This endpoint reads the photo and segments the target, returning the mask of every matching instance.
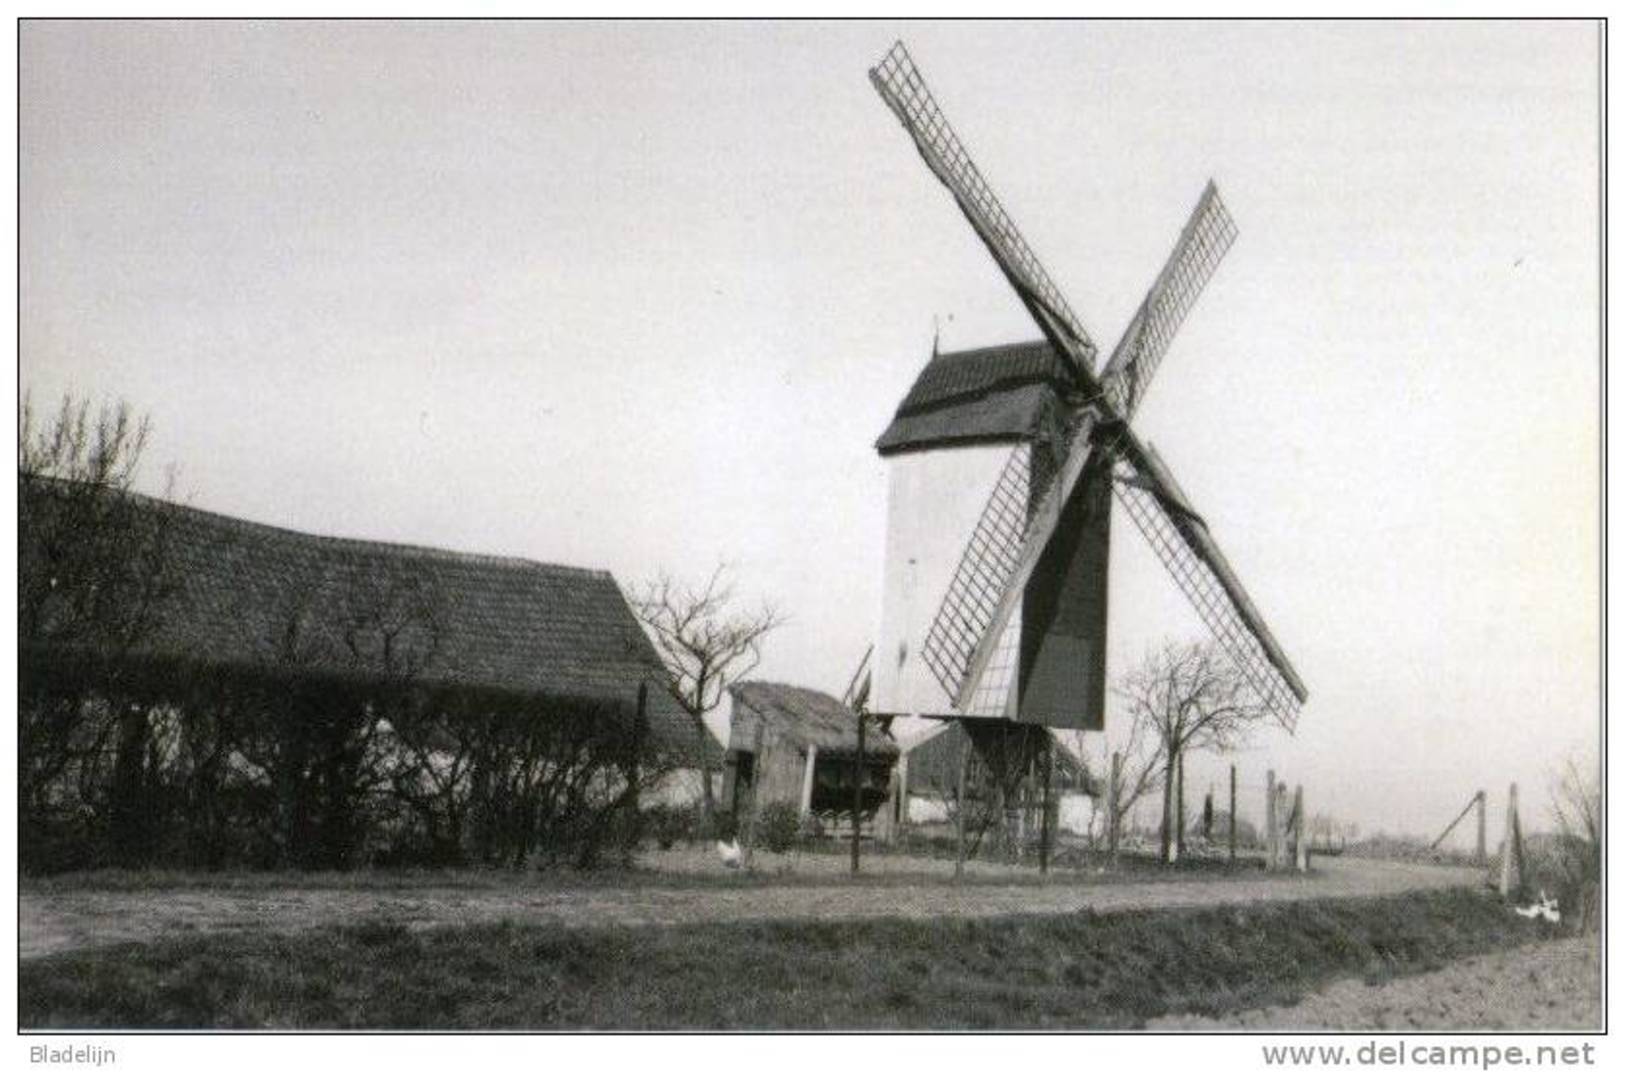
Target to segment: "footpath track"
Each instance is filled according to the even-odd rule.
[[[327,925],[371,922],[423,927],[512,921],[573,927],[658,926],[773,920],[973,917],[1198,907],[1333,897],[1361,897],[1483,883],[1482,870],[1331,857],[1317,861],[1311,876],[1201,877],[1101,882],[1086,876],[1055,876],[1040,884],[1028,873],[1003,883],[997,870],[978,869],[973,881],[956,885],[938,869],[923,871],[914,883],[896,861],[874,860],[885,884],[854,883],[839,872],[843,862],[833,857],[814,861],[794,881],[710,886],[641,884],[561,886],[435,886],[396,888],[302,888],[296,884],[239,889],[189,885],[128,891],[24,889],[19,898],[19,951],[25,959],[76,949],[200,934],[298,930]]]

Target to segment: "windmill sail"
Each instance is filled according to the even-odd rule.
[[[1114,485],[1120,502],[1223,649],[1250,684],[1257,698],[1289,732],[1295,727],[1298,711],[1308,695],[1306,688],[1223,555],[1201,516],[1196,512],[1156,452],[1123,427],[1114,446],[1119,473]]]
[[[1238,231],[1214,184],[1210,179],[1181,232],[1174,249],[1146,295],[1102,373],[1101,380],[1111,406],[1124,420],[1134,415],[1152,377],[1185,318],[1234,241]]]
[[[1066,357],[1085,380],[1092,383],[1095,347],[1070,306],[980,172],[942,112],[902,42],[898,40],[869,74],[872,84],[908,131],[926,164],[953,195],[956,202],[1056,351]]]

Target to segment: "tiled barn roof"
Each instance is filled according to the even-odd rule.
[[[166,555],[177,588],[137,654],[256,671],[412,681],[416,684],[634,706],[639,683],[648,683],[650,730],[655,739],[692,757],[709,744],[664,689],[659,659],[611,574],[601,571],[444,550],[306,534],[150,499],[143,502],[153,511],[171,511]]]

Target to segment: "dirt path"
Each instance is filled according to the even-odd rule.
[[[329,889],[278,888],[230,890],[186,888],[133,891],[22,892],[20,896],[19,955],[30,958],[83,947],[214,932],[283,931],[330,924],[372,921],[428,926],[513,920],[571,926],[666,925],[747,920],[876,917],[930,918],[948,915],[967,917],[1203,906],[1328,897],[1367,896],[1481,883],[1483,872],[1412,864],[1330,858],[1318,861],[1316,875],[1093,884],[1086,880],[1000,884],[982,875],[979,884],[954,885],[935,874],[922,874],[919,885],[854,885],[832,874],[811,884],[697,888],[644,887]]]
[[[1146,1024],[1150,1030],[1239,1031],[1279,1030],[1290,1031],[1332,1030],[1341,1032],[1443,1030],[1454,1031],[1579,1031],[1600,1029],[1602,1021],[1598,939],[1573,938],[1464,959],[1431,973],[1401,978],[1374,987],[1359,980],[1344,980],[1309,996],[1296,1006],[1253,1009],[1222,1018],[1168,1017]]]

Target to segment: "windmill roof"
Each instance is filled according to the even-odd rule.
[[[648,721],[655,742],[693,759],[709,744],[665,689],[660,661],[610,572],[457,551],[316,535],[261,524],[134,495],[149,514],[168,513],[166,556],[177,588],[136,654],[265,672],[366,679],[387,676],[379,647],[345,626],[369,615],[401,627],[394,649],[424,653],[411,679],[416,684],[634,706],[639,684],[649,685]],[[290,628],[297,633],[297,646],[289,647]],[[43,485],[29,494],[49,493]]]
[[[754,739],[757,718],[765,719],[767,726],[801,743],[816,745],[823,755],[853,754],[857,749],[858,714],[834,697],[821,691],[773,682],[751,681],[733,685],[729,690],[735,701],[731,730],[731,748],[749,750]],[[898,744],[871,724],[865,735],[865,754],[878,757],[899,755]]]
[[[923,368],[896,411],[895,417],[875,445],[882,455],[953,444],[1022,440],[1036,437],[1057,408],[1071,381],[1066,365],[1047,342],[1041,340],[935,355]]]

